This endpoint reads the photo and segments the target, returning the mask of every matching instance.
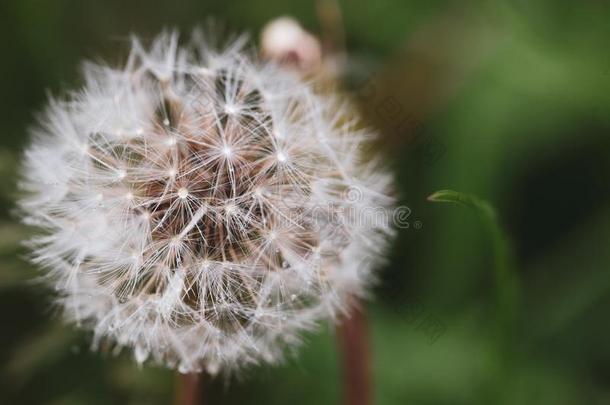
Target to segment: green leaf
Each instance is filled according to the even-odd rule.
[[[495,221],[495,212],[491,205],[486,201],[480,199],[474,195],[462,193],[451,190],[441,190],[434,193],[428,197],[428,200],[432,202],[440,202],[455,203],[477,210],[482,214],[487,216]]]
[[[430,202],[453,203],[475,210],[481,218],[490,238],[493,247],[495,288],[498,316],[498,338],[504,355],[508,356],[508,346],[514,335],[514,330],[517,319],[520,297],[520,293],[517,279],[514,269],[514,262],[511,251],[509,240],[499,223],[495,209],[490,203],[476,196],[451,190],[440,190],[427,197]]]

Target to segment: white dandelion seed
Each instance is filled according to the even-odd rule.
[[[252,363],[281,361],[284,346],[297,344],[299,334],[345,309],[351,296],[364,294],[371,279],[369,258],[381,252],[391,231],[388,219],[363,226],[352,219],[373,209],[387,213],[394,202],[387,194],[392,179],[376,162],[363,160],[358,151],[373,136],[348,115],[348,108],[334,97],[318,95],[296,75],[257,61],[236,42],[219,52],[205,43],[198,32],[187,46],[179,47],[177,33],[164,33],[147,48],[134,39],[127,65],[119,69],[90,64],[84,67],[85,87],[64,101],[51,101],[25,157],[22,206],[25,222],[41,229],[42,234],[31,241],[34,262],[46,269],[49,281],[55,286],[67,318],[94,331],[94,348],[101,341],[132,349],[137,362],[153,361],[186,372],[230,372]],[[344,195],[355,186],[359,191],[357,202]]]

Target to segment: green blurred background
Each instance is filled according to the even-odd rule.
[[[548,0],[479,1],[341,0],[349,58],[343,85],[352,90],[370,124],[382,131],[381,145],[395,171],[402,203],[411,208],[410,227],[400,230],[369,307],[374,355],[375,400],[380,404],[610,404],[610,271],[610,136],[610,5],[604,1],[561,2]],[[27,129],[45,103],[46,93],[80,85],[79,64],[82,59],[122,60],[126,52],[126,39],[131,31],[148,38],[167,25],[187,30],[215,16],[234,29],[249,31],[255,38],[268,20],[289,13],[315,33],[321,29],[314,2],[302,0],[199,1],[68,1],[5,0],[0,5],[0,89],[0,326],[0,404],[167,404],[173,400],[174,373],[153,367],[138,368],[129,356],[90,353],[88,335],[63,324],[51,302],[52,293],[29,281],[38,273],[23,259],[26,251],[19,243],[29,233],[13,216],[19,155],[28,140]],[[340,402],[340,376],[332,326],[308,336],[306,345],[282,367],[249,369],[239,380],[208,382],[209,404],[331,404]],[[472,193],[491,202],[512,245],[513,269],[519,284],[514,322],[503,322],[497,306],[493,244],[483,220],[474,211],[460,206],[433,204],[425,200],[429,194],[444,187]]]

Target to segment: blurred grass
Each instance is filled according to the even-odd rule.
[[[381,131],[381,143],[396,174],[402,202],[413,210],[412,219],[422,221],[423,229],[403,229],[398,235],[371,307],[377,404],[607,404],[610,400],[610,349],[607,316],[610,309],[610,257],[606,246],[610,240],[610,62],[608,47],[610,10],[607,2],[499,1],[440,1],[384,0],[365,2],[342,0],[351,63],[345,85],[354,87],[353,78],[370,78],[375,94],[359,97],[365,117]],[[89,353],[89,335],[62,324],[57,310],[50,305],[52,293],[29,281],[38,274],[23,260],[26,250],[18,244],[28,233],[12,216],[18,161],[34,112],[42,107],[47,92],[79,84],[78,65],[83,58],[119,61],[125,54],[125,39],[131,31],[148,37],[167,25],[188,29],[214,15],[235,27],[256,33],[270,18],[291,13],[314,31],[320,27],[311,1],[252,0],[248,2],[198,1],[171,2],[66,0],[48,1],[25,0],[0,3],[2,44],[0,119],[0,325],[0,404],[164,404],[172,401],[173,373],[155,368],[138,369],[128,357]],[[210,383],[211,403],[324,404],[338,402],[341,389],[331,327],[308,337],[308,344],[283,367],[248,370],[240,381]],[[491,201],[514,245],[515,268],[522,283],[524,299],[515,335],[508,349],[513,363],[508,376],[499,369],[494,301],[493,256],[482,223],[468,210],[438,209],[425,201],[430,192],[445,188],[458,189]],[[446,330],[434,343],[405,316],[413,299],[445,324]],[[443,146],[444,154],[430,160],[430,144]],[[401,107],[399,114],[387,115],[388,98]]]

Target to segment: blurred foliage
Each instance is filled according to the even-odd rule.
[[[353,92],[369,122],[381,131],[381,144],[395,173],[402,203],[410,207],[413,226],[400,230],[370,307],[374,349],[375,395],[378,404],[609,404],[610,347],[607,317],[610,307],[610,170],[610,55],[608,51],[610,7],[606,1],[562,2],[547,0],[472,1],[342,0],[349,60],[344,86]],[[11,214],[14,204],[20,152],[27,141],[27,129],[50,93],[79,84],[78,66],[82,59],[122,60],[129,32],[150,36],[167,25],[187,30],[213,16],[225,21],[234,29],[256,33],[270,18],[291,13],[313,31],[321,29],[313,2],[304,0],[192,1],[8,0],[0,3],[1,54],[0,73],[0,180],[0,399],[1,404],[165,404],[173,401],[173,373],[152,367],[139,369],[128,356],[89,352],[89,335],[61,322],[49,291],[34,280],[38,273],[23,259],[27,251],[19,243],[29,234]],[[239,381],[209,381],[210,403],[323,404],[339,402],[340,378],[331,327],[309,337],[306,345],[282,367],[249,369]],[[444,187],[471,193],[490,202],[513,245],[514,269],[522,290],[522,302],[507,345],[499,345],[496,325],[493,242],[475,212],[452,206],[432,206],[425,197]],[[432,317],[444,326],[443,333],[430,340],[418,317]]]

